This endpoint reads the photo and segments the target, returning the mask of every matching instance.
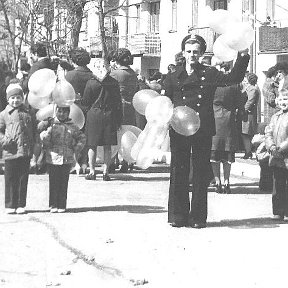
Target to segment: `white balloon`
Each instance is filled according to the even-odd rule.
[[[216,40],[214,43],[213,48],[213,52],[215,56],[216,57],[220,60],[225,62],[234,60],[237,56],[237,51],[229,47],[225,42],[225,40],[224,35],[220,35]]]
[[[43,68],[43,69],[38,70],[32,74],[28,82],[28,87],[30,92],[31,92],[39,97],[46,97],[50,94],[51,94],[55,86],[57,77],[56,76],[53,70],[47,68]]]
[[[208,26],[217,33],[222,34],[226,32],[227,32],[227,30],[231,25],[231,24],[236,22],[237,20],[226,10],[222,9],[218,9],[209,13]]]
[[[224,34],[223,35],[224,42],[232,49],[239,51],[243,50],[250,47],[254,40],[254,31],[251,25],[247,22],[242,22],[244,23],[235,23],[229,27],[228,31]]]
[[[46,106],[37,111],[36,116],[37,120],[41,121],[48,118],[49,117],[53,117],[54,112],[55,104],[50,104]]]
[[[162,124],[167,124],[171,118],[173,114],[173,105],[171,99],[166,96],[161,96],[153,99],[149,101],[148,105],[146,107],[145,112],[145,116],[147,120],[147,122],[151,122],[155,121]]]

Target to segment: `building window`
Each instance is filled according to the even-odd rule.
[[[140,4],[137,4],[136,7],[136,33],[139,33],[140,31],[140,17],[141,9],[140,11],[141,7]]]
[[[214,3],[214,10],[221,9],[227,10],[227,0],[215,0]]]
[[[177,0],[171,0],[172,8],[172,18],[171,16],[172,21],[172,25],[171,30],[173,31],[177,31]]]
[[[150,3],[150,32],[155,33],[155,32],[158,33],[159,31],[159,24],[160,6],[160,1],[158,2],[154,2]]]

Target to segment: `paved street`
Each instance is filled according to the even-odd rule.
[[[64,214],[49,214],[48,209],[48,175],[31,175],[28,191],[27,208],[29,213],[25,215],[4,215],[4,177],[0,176],[1,193],[0,226],[0,287],[30,288],[55,287],[128,287],[139,286],[148,287],[198,287],[244,288],[257,287],[262,288],[279,287],[286,283],[287,236],[288,226],[285,222],[278,223],[271,220],[271,194],[259,194],[257,183],[260,169],[255,161],[238,159],[232,169],[232,195],[218,195],[209,187],[209,205],[208,228],[199,230],[188,228],[172,228],[167,223],[167,205],[169,178],[167,165],[155,165],[146,171],[138,171],[128,174],[114,174],[112,182],[103,182],[100,177],[95,181],[86,181],[83,176],[71,175],[68,197],[68,212]]]

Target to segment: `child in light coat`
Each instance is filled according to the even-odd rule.
[[[20,85],[15,83],[8,86],[6,92],[8,104],[4,110],[0,114],[0,145],[3,149],[3,157],[5,161],[4,168],[5,166],[5,206],[7,214],[24,214],[25,210],[27,194],[27,188],[29,175],[30,161],[33,154],[37,138],[37,129],[35,113],[34,113],[24,105],[24,98],[23,91]]]
[[[278,220],[288,220],[288,191],[287,187],[288,183],[288,90],[281,90],[277,99],[277,106],[281,109],[272,116],[270,123],[265,130],[265,139],[266,149],[270,152],[269,165],[273,168],[274,186],[272,196],[273,219]]]
[[[70,107],[62,107],[56,106],[56,116],[53,118],[39,123],[38,128],[43,145],[46,155],[46,162],[48,167],[49,179],[49,205],[51,213],[62,213],[66,211],[68,183],[70,171],[84,146],[86,142],[86,138],[84,134],[72,121],[69,117],[70,111]]]

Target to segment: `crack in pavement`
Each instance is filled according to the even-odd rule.
[[[73,254],[79,259],[86,263],[87,264],[94,267],[102,272],[114,277],[119,277],[124,278],[124,277],[121,271],[115,268],[110,267],[99,264],[95,262],[95,259],[88,256],[78,249],[73,247],[66,242],[62,239],[61,238],[58,231],[54,226],[47,222],[43,221],[37,217],[31,216],[29,220],[40,224],[45,226],[52,234],[52,236],[56,242],[64,248],[66,249]]]

